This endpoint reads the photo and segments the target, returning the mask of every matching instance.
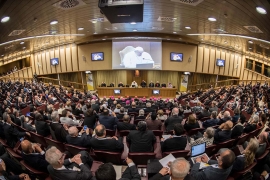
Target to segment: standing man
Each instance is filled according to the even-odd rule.
[[[141,88],[142,86],[143,88],[147,86],[147,83],[143,80],[142,80],[141,84]]]

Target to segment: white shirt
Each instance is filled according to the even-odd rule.
[[[144,52],[139,56],[133,51],[128,53],[124,56],[123,63],[126,69],[127,68],[136,68],[136,64],[141,64],[154,63],[154,62],[150,54],[146,52]]]

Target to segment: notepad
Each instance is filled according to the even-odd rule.
[[[161,136],[165,139],[164,140],[168,139],[171,135],[163,135]]]
[[[163,167],[165,167],[169,168],[168,165],[169,162],[173,162],[176,158],[171,154],[170,154],[165,157],[159,160],[159,161]]]

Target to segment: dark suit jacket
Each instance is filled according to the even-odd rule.
[[[244,129],[243,132],[244,133],[249,133],[253,131],[257,128],[257,125],[255,124],[247,124]]]
[[[161,120],[155,120],[147,119],[146,121],[148,130],[160,130],[162,125],[162,124]]]
[[[21,132],[17,130],[17,128],[12,125],[9,125],[5,123],[3,128],[4,128],[5,139],[7,140],[7,145],[8,145],[13,148],[17,142],[20,138],[25,136],[25,132]]]
[[[150,112],[155,112],[155,109],[150,108],[152,107],[148,107],[144,109],[145,113]]]
[[[201,163],[196,163],[192,166],[190,174],[197,180],[226,180],[230,173],[232,168],[232,166],[226,169],[215,168],[211,166],[207,167],[203,170],[199,170],[200,164]],[[213,164],[217,164],[217,161],[213,160],[210,160],[208,163],[208,164],[213,165]]]
[[[193,124],[188,124],[187,122],[189,121],[186,121],[184,125],[184,128],[187,132],[191,130],[196,128],[200,128],[200,126],[198,122],[197,122]]]
[[[153,145],[156,141],[156,138],[152,131],[149,131],[141,132],[137,130],[131,130],[129,134],[126,139],[130,146],[129,152],[153,152]]]
[[[69,135],[66,136],[67,143],[73,145],[83,147],[89,147],[90,145],[91,135],[86,135],[88,134],[84,133],[80,136],[74,137],[72,137]]]
[[[110,151],[117,152],[121,152],[124,148],[124,146],[122,142],[122,138],[117,139],[119,140],[107,138],[99,138],[93,137],[92,139],[91,137],[90,143],[91,147],[95,150]]]
[[[170,178],[170,175],[167,175],[163,176],[159,173],[157,173],[157,174],[150,178],[149,180],[170,180],[171,176]],[[185,180],[195,180],[193,177],[188,174],[184,179]]]
[[[100,124],[103,124],[106,128],[107,129],[114,130],[114,125],[116,125],[118,121],[118,120],[117,118],[112,116],[107,116],[101,115],[100,114],[99,119]]]
[[[203,122],[203,126],[205,129],[209,127],[214,126],[218,124],[218,119],[210,119],[208,120],[207,120]]]
[[[23,122],[23,128],[24,128],[29,131],[36,132],[36,130],[32,125],[27,123],[28,122]]]
[[[49,164],[45,159],[45,155],[46,154],[42,155],[38,153],[26,154],[22,152],[22,157],[25,162],[26,163],[30,166],[38,170],[45,172],[47,172],[47,167]]]
[[[209,111],[205,111],[203,110],[197,117],[197,119],[201,119],[205,117],[210,117],[210,115],[211,115]]]
[[[67,169],[62,170],[58,170],[54,169],[50,164],[47,168],[50,175],[53,180],[91,180],[92,178],[92,174],[90,170],[87,166],[83,164],[83,165],[80,166],[80,171],[75,171]],[[64,166],[66,166],[70,164],[69,160],[67,158],[64,162]]]
[[[174,126],[174,124],[179,123],[181,123],[183,119],[182,118],[182,117],[175,115],[170,117],[165,121],[165,126],[167,131],[169,131],[173,130]]]
[[[230,173],[238,172],[243,170],[245,166],[245,157],[242,155],[240,155],[236,157],[234,163],[233,162],[232,172]]]
[[[126,114],[117,114],[116,117],[117,115],[117,119],[123,119],[123,116]]]
[[[233,139],[234,139],[242,135],[244,127],[243,125],[237,124],[233,127],[231,135],[232,140]]]
[[[232,134],[231,130],[222,130],[218,128],[217,128],[215,132],[214,138],[214,142],[217,144],[231,139],[231,132]]]
[[[94,129],[94,126],[96,122],[96,119],[99,117],[95,114],[91,116],[86,116],[84,120],[84,125],[87,125],[88,128]]]
[[[50,130],[48,124],[44,121],[38,121],[36,120],[35,122],[36,130],[38,134],[45,137],[49,135],[50,134]]]
[[[129,108],[128,109],[129,114],[130,112],[134,112],[138,113],[139,111],[139,109],[137,108],[131,108],[133,107]]]
[[[167,139],[164,141],[159,144],[161,144],[161,148],[162,152],[176,151],[179,150],[185,150],[185,149],[187,142],[187,137],[185,136],[181,136],[179,137],[175,137]]]
[[[127,130],[136,130],[136,126],[133,124],[132,124],[125,122],[118,122],[117,125],[117,129],[118,131]]]
[[[149,83],[149,87],[154,87],[155,84],[153,83]]]
[[[58,123],[51,123],[50,126],[52,130],[53,130],[55,134],[56,140],[62,142],[66,142],[66,137],[68,134],[68,133],[64,128],[62,124]]]

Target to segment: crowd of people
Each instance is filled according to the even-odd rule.
[[[155,84],[152,80],[151,80],[149,84],[148,83],[148,87],[146,82],[145,80],[141,80],[143,81],[138,85],[139,84],[135,81],[132,81],[131,85],[125,85],[121,82],[118,83],[117,87],[143,87],[141,88],[151,87],[166,88],[166,87],[169,88],[173,88],[173,87],[172,83],[168,82],[170,83],[164,83],[166,82],[161,83],[158,81],[157,80]],[[100,87],[116,87],[114,83],[112,82],[107,86],[108,85],[104,82],[103,81],[100,85]]]
[[[90,149],[108,152],[123,152],[128,143],[128,152],[143,153],[156,152],[156,145],[159,144],[161,153],[186,150],[190,151],[193,146],[204,143],[208,147],[232,141],[236,141],[233,146],[213,150],[216,154],[216,161],[205,156],[197,157],[193,163],[188,155],[184,157],[179,157],[167,165],[171,168],[156,166],[154,160],[149,162],[146,170],[157,169],[148,176],[149,180],[163,179],[170,179],[174,180],[183,179],[225,179],[238,173],[256,164],[250,172],[238,177],[238,179],[269,179],[270,167],[270,157],[267,153],[269,146],[268,122],[269,118],[268,106],[269,100],[269,88],[267,83],[251,85],[252,83],[215,89],[211,87],[206,90],[199,89],[196,93],[187,92],[174,99],[165,99],[154,97],[146,98],[136,97],[100,97],[96,94],[77,90],[72,87],[68,88],[61,86],[57,87],[51,84],[45,84],[34,80],[30,82],[9,81],[5,82],[0,81],[0,99],[1,103],[0,114],[2,118],[0,125],[0,178],[5,179],[27,179],[34,178],[31,174],[27,175],[17,162],[7,153],[5,147],[15,148],[20,143],[21,151],[21,156],[25,163],[34,168],[50,175],[51,179],[78,179],[105,180],[116,179],[116,172],[111,163],[104,163],[96,169],[94,177],[90,170],[93,163],[93,158],[91,153],[85,151],[75,154],[64,152],[54,146],[43,147],[32,138],[33,133],[53,139],[59,142]],[[135,163],[136,159],[125,158],[127,167],[122,174],[122,180],[130,179],[135,180],[140,179],[146,175],[139,173]],[[130,131],[126,136],[126,145],[120,133],[126,130]],[[168,136],[159,137],[154,134],[159,131]],[[241,144],[235,143],[243,137],[248,137]],[[202,162],[210,165],[201,170],[200,166]],[[29,112],[22,114],[27,107]],[[114,131],[113,135],[107,134]]]
[[[14,73],[12,72],[16,72],[18,70],[16,66],[13,67],[13,68],[5,72],[0,73],[0,77],[3,76],[4,76]]]

